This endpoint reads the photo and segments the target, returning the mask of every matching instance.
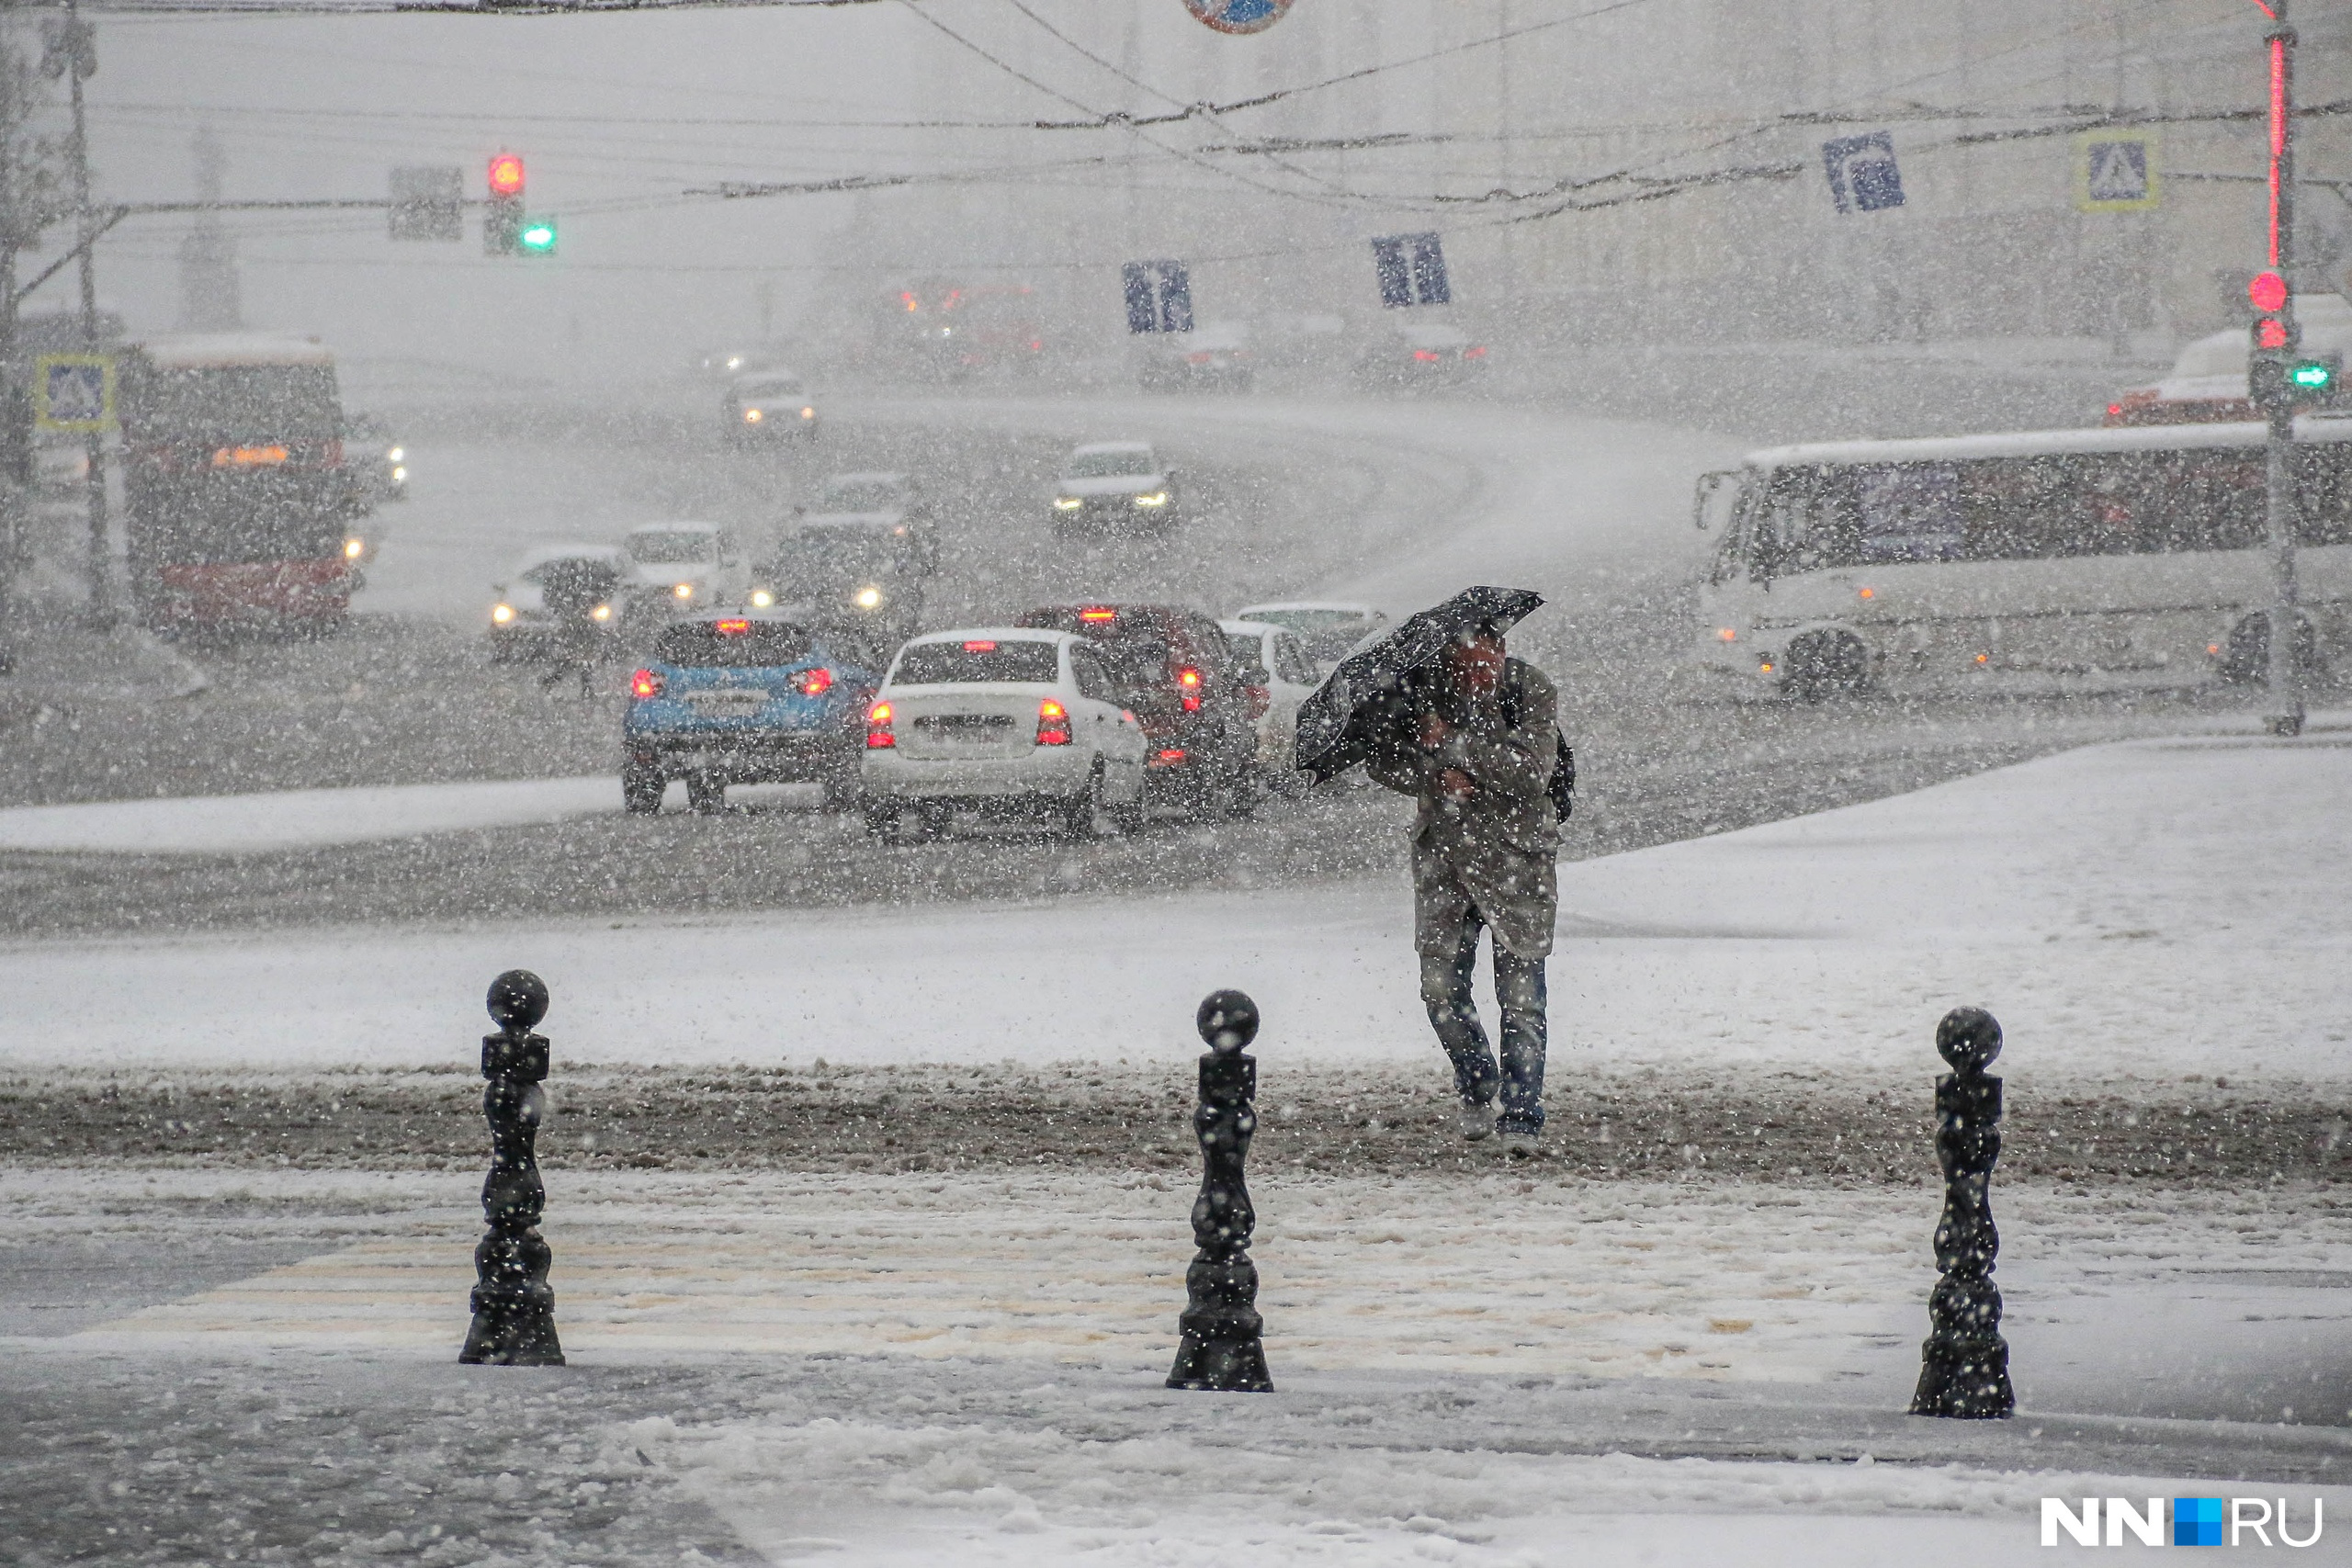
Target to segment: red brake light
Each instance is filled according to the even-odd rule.
[[[996,651],[999,646],[996,641],[986,639],[972,639],[965,641],[962,645],[964,651],[976,653]]]
[[[793,678],[793,685],[802,695],[818,696],[827,693],[834,682],[834,676],[828,668],[819,667],[798,672]]]
[[[1464,350],[1463,358],[1482,358],[1486,356],[1488,351],[1486,345],[1474,345]]]
[[[1438,352],[1425,349],[1416,349],[1414,353],[1414,357],[1417,361],[1427,362],[1437,362],[1442,357]]]
[[[896,743],[892,721],[892,705],[887,702],[877,702],[868,710],[866,720],[865,748],[871,750],[894,748]]]
[[[648,699],[660,696],[664,689],[665,680],[659,672],[646,669],[639,669],[633,673],[630,682],[630,690],[633,696],[639,699]]]
[[[1182,764],[1186,758],[1186,752],[1181,749],[1170,748],[1160,750],[1153,760],[1153,766],[1170,766]]]
[[[1176,678],[1182,696],[1182,705],[1186,712],[1199,711],[1203,701],[1201,692],[1202,679],[1200,671],[1196,668],[1186,667],[1177,670]]]
[[[1072,739],[1068,714],[1063,705],[1051,698],[1041,699],[1035,739],[1036,745],[1070,745]]]
[[[1080,610],[1079,616],[1081,622],[1091,623],[1106,623],[1115,619],[1116,612],[1109,608],[1090,608]]]
[[[724,619],[714,622],[713,630],[719,636],[740,636],[748,634],[751,625],[749,619]]]

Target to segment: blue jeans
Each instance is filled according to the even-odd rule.
[[[1499,1087],[1501,1106],[1497,1126],[1505,1134],[1538,1134],[1545,1122],[1542,1103],[1547,1036],[1545,963],[1542,958],[1521,959],[1496,942],[1493,948],[1496,989],[1500,1013],[1500,1067],[1476,1012],[1472,988],[1479,935],[1485,921],[1474,908],[1467,908],[1451,950],[1421,956],[1421,993],[1433,1027],[1451,1061],[1463,1102],[1482,1105],[1495,1100]]]

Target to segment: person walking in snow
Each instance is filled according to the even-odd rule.
[[[1557,728],[1555,687],[1540,671],[1507,654],[1502,633],[1486,625],[1449,643],[1440,660],[1397,706],[1389,740],[1366,765],[1372,779],[1419,802],[1412,842],[1415,928],[1422,998],[1453,1070],[1462,1133],[1476,1141],[1499,1130],[1515,1154],[1532,1154],[1544,1122],[1543,1098],[1547,1033],[1545,962],[1551,951],[1557,901],[1556,856],[1574,766]],[[1498,1062],[1473,1002],[1472,983],[1481,928],[1490,930],[1501,1039]]]

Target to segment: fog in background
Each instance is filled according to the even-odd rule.
[[[390,243],[379,212],[231,215],[246,322],[324,334],[361,384],[412,397],[444,389],[589,389],[674,374],[696,351],[774,335],[828,363],[853,360],[880,302],[919,278],[1031,286],[1051,319],[1057,370],[1076,380],[1120,351],[1117,263],[1139,255],[1188,258],[1204,321],[1336,311],[1361,326],[1378,317],[1366,239],[1407,229],[1444,232],[1462,320],[1482,336],[1556,354],[1610,344],[2068,339],[2146,361],[2229,321],[2238,280],[2258,261],[2260,127],[2211,117],[2263,102],[2259,17],[2239,0],[1967,6],[1641,0],[1613,6],[1520,0],[1306,0],[1268,33],[1238,39],[1201,28],[1176,1],[933,0],[929,3],[570,17],[97,16],[100,69],[88,92],[100,198],[186,200],[197,187],[191,138],[209,125],[223,142],[229,200],[381,197],[394,164],[454,164],[478,197],[487,157],[503,147],[528,159],[528,209],[560,220],[557,258],[485,258],[471,211],[463,244]],[[2165,116],[2166,204],[2155,214],[2078,214],[2071,206],[2067,130],[2113,108]],[[180,217],[133,218],[102,242],[99,291],[138,333],[180,321]],[[1823,139],[1885,126],[1894,132],[1909,200],[1892,213],[1837,214],[1820,168]],[[2352,10],[2301,6],[2302,101],[2340,101],[2352,85]],[[2308,287],[2341,287],[2352,204],[2322,187],[2304,199]],[[729,200],[687,194],[723,183],[905,180],[882,190]],[[1283,93],[1273,102],[1143,129],[1033,129]],[[2303,167],[2317,177],[2351,169],[2341,116],[2307,125]],[[28,308],[69,303],[62,278]]]

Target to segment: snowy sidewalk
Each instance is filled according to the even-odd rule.
[[[1766,1066],[1921,1082],[1935,1019],[1960,1001],[1990,1007],[2009,1032],[2002,1070],[2018,1083],[2156,1074],[2288,1081],[2352,1077],[2352,931],[2341,891],[2352,883],[2352,735],[2324,725],[2300,741],[2212,737],[2095,747],[1859,807],[1562,867],[1561,945],[1551,965],[1555,1074],[1591,1065],[1693,1071]],[[1269,1074],[1296,1064],[1428,1063],[1404,886],[1382,881],[1150,898],[789,911],[716,919],[541,922],[27,943],[0,948],[0,1064],[417,1065],[468,1058],[488,976],[520,964],[549,980],[559,1079],[566,1063],[1190,1061],[1192,1009],[1208,989],[1236,984],[1261,1000]]]
[[[1997,1190],[2020,1416],[2010,1423],[1928,1422],[1900,1414],[1917,1370],[1936,1199],[1928,1190],[1798,1191],[1480,1179],[1421,1184],[1262,1173],[1257,1247],[1275,1395],[1217,1398],[1162,1390],[1189,1251],[1186,1183],[1062,1174],[833,1178],[549,1172],[552,1281],[570,1370],[519,1375],[457,1369],[476,1221],[469,1176],[174,1172],[164,1201],[148,1176],[19,1170],[0,1175],[0,1238],[17,1246],[55,1229],[151,1247],[207,1218],[248,1232],[311,1224],[350,1245],[60,1338],[1,1342],[14,1380],[126,1365],[166,1398],[149,1441],[173,1443],[175,1384],[286,1384],[344,1412],[388,1376],[436,1412],[530,1394],[571,1404],[566,1444],[526,1472],[543,1516],[638,1475],[684,1489],[772,1560],[891,1568],[920,1563],[1623,1564],[1742,1560],[1840,1567],[2035,1562],[2040,1496],[2289,1495],[2301,1531],[2316,1492],[2344,1519],[2352,1444],[2335,1354],[2352,1318],[2352,1213],[2267,1194],[2175,1197],[2159,1211],[2120,1212],[2111,1196]],[[597,1417],[616,1378],[663,1386],[668,1415]]]

